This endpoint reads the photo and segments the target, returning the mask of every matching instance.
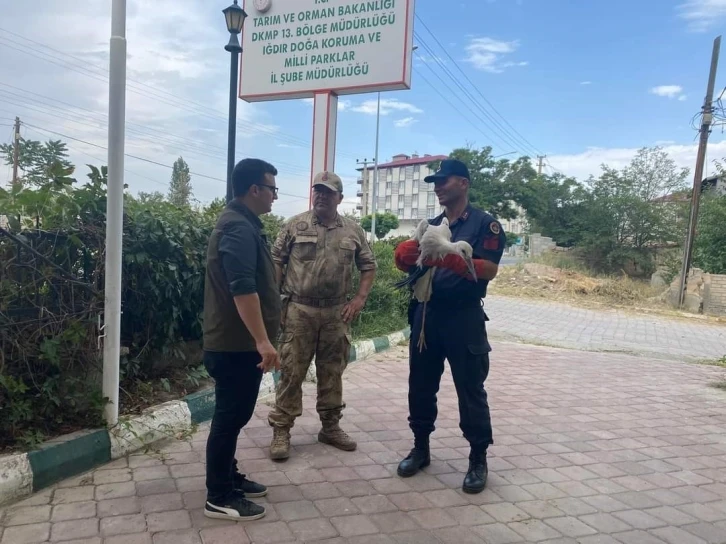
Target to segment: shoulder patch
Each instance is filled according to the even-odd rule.
[[[492,233],[496,235],[498,235],[501,231],[499,223],[496,221],[492,221],[489,226]]]
[[[304,231],[308,229],[309,227],[308,223],[304,221],[301,221],[297,223],[296,228],[299,231]]]

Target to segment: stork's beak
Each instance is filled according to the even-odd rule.
[[[477,281],[477,276],[475,268],[473,262],[471,258],[467,258],[465,257],[464,259],[467,265],[468,270],[471,275],[472,281]]]

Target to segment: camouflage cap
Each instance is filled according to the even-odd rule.
[[[313,187],[318,186],[323,186],[333,191],[341,193],[343,192],[343,186],[341,178],[333,172],[325,171],[317,174],[313,181]]]

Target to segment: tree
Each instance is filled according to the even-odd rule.
[[[717,274],[726,274],[726,195],[718,195],[713,191],[708,191],[703,195],[699,214],[697,235],[694,241],[694,265],[708,273]]]
[[[505,232],[506,238],[506,248],[508,248],[517,243],[519,239],[519,235],[515,233],[509,232]]]
[[[506,159],[494,159],[491,155],[492,148],[488,146],[479,150],[469,147],[454,149],[448,157],[464,162],[469,168],[471,184],[469,194],[470,201],[476,206],[488,212],[498,219],[515,219],[518,215],[515,205],[520,199],[522,188],[527,181],[535,179],[537,174],[531,165],[529,158],[524,156],[512,162]],[[441,161],[434,161],[429,166],[434,169],[438,169]]]
[[[73,165],[67,159],[68,153],[66,144],[59,140],[50,140],[44,144],[38,141],[21,138],[19,142],[19,169],[21,173],[20,178],[22,184],[38,186],[42,185],[52,177],[51,172],[57,171],[56,168],[63,170],[73,169]],[[10,144],[0,144],[0,154],[3,158],[6,165],[13,165],[14,155],[14,146]]]
[[[537,232],[550,237],[559,245],[565,247],[571,247],[581,240],[581,233],[578,223],[582,215],[583,203],[586,197],[586,192],[582,185],[573,178],[567,177],[559,173],[551,175],[542,174],[525,181],[520,188],[518,199],[518,203],[525,209],[531,232]]]
[[[267,234],[270,243],[274,243],[281,229],[285,223],[285,218],[271,213],[260,215],[260,219],[263,224],[265,233]]]
[[[399,221],[397,216],[388,212],[383,213],[376,213],[376,230],[375,234],[377,239],[383,239],[391,231],[399,227]],[[372,214],[362,217],[360,223],[362,228],[367,232],[371,232],[372,222]]]
[[[192,195],[192,187],[189,167],[181,156],[174,162],[169,188],[168,198],[171,203],[178,207],[189,207]]]
[[[726,220],[726,194],[718,194],[713,188],[704,192],[699,213],[697,233],[694,242],[694,265],[708,273],[717,274],[726,274]],[[722,162],[715,161],[716,167],[722,180],[726,179],[726,171]]]
[[[577,224],[581,232],[580,246],[584,249],[588,262],[593,267],[608,270],[624,270],[645,275],[654,268],[654,252],[659,247],[678,242],[685,228],[681,204],[663,198],[685,187],[688,170],[679,168],[661,148],[641,148],[629,165],[620,171],[603,165],[600,178],[591,177],[587,183],[588,189]]]
[[[142,203],[155,203],[164,202],[166,199],[164,194],[158,191],[151,192],[151,193],[142,191],[137,194],[137,200]]]

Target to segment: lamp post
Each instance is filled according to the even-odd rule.
[[[376,225],[377,203],[377,194],[379,182],[379,174],[378,163],[380,127],[380,108],[381,94],[379,91],[377,94],[376,131],[375,144],[374,171],[374,184],[372,194],[373,201],[372,206],[371,237],[371,242],[375,241],[376,237]],[[418,49],[417,45],[412,46],[412,53]]]
[[[230,39],[224,50],[231,52],[230,83],[228,133],[227,179],[226,196],[226,201],[230,202],[233,198],[232,181],[232,173],[234,168],[236,139],[236,123],[239,57],[242,52],[242,48],[238,36],[241,32],[247,15],[243,8],[238,5],[238,0],[234,0],[233,4],[223,10]]]

